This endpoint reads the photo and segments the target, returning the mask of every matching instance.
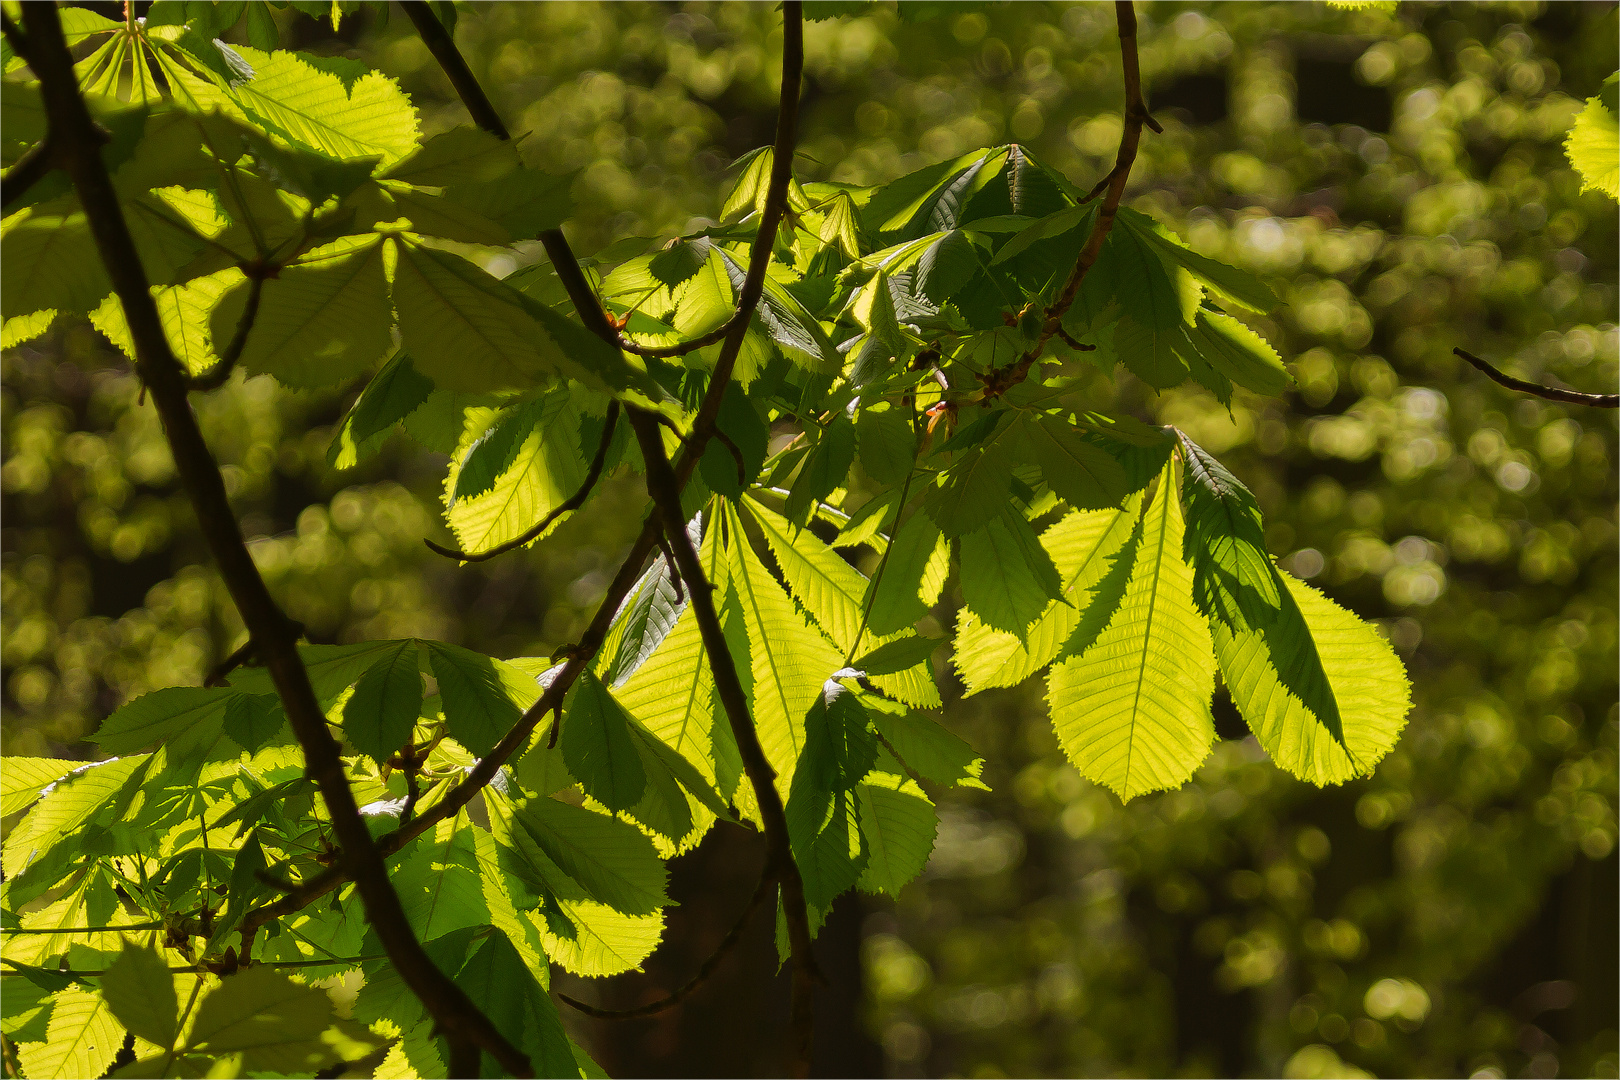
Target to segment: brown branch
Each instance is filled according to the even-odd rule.
[[[265,274],[261,272],[252,272],[249,278],[249,289],[244,309],[232,338],[214,366],[201,374],[189,377],[187,382],[191,390],[213,390],[223,385],[229,378],[243,352],[247,338],[256,319],[260,304]]]
[[[753,914],[770,894],[772,887],[777,884],[767,865],[752,898],[731,929],[691,979],[665,997],[651,1003],[625,1010],[610,1010],[587,1004],[559,992],[558,997],[573,1008],[595,1018],[615,1021],[641,1018],[664,1011],[678,1004],[705,984],[740,940]]]
[[[1042,331],[1034,344],[1017,360],[1005,367],[991,370],[980,377],[985,399],[998,397],[1025,379],[1031,367],[1039,358],[1047,342],[1061,329],[1063,316],[1071,306],[1088,271],[1095,264],[1116,217],[1131,168],[1136,157],[1144,124],[1161,131],[1148,113],[1143,99],[1136,36],[1137,24],[1132,0],[1116,0],[1115,10],[1122,61],[1125,98],[1124,126],[1115,165],[1106,178],[1106,193],[1091,232],[1056,301],[1045,309]]]
[[[46,139],[31,147],[8,169],[0,180],[0,209],[9,210],[12,204],[42,179],[57,166],[57,155],[50,141]]]
[[[188,403],[185,372],[170,348],[136,248],[100,151],[101,140],[79,90],[56,6],[47,2],[23,5],[23,15],[52,139],[57,143],[134,342],[137,369],[158,410],[176,466],[223,579],[270,674],[305,757],[306,771],[319,787],[342,848],[341,865],[358,886],[370,922],[405,983],[420,998],[451,1045],[470,1043],[487,1050],[517,1076],[533,1072],[526,1056],[508,1042],[456,984],[439,970],[416,940],[348,784],[339,748],[328,729],[296,647],[296,629],[274,601],[246,546],[218,468]]]
[[[551,524],[565,514],[580,508],[588,498],[603,472],[620,410],[620,403],[615,399],[609,405],[599,445],[590,464],[584,481],[575,493],[548,513],[543,519],[520,536],[482,552],[469,553],[443,546],[424,538],[427,547],[439,554],[465,563],[485,561],[528,544],[542,535]]]
[[[456,46],[453,39],[425,0],[404,0],[401,5],[412,22],[423,42],[437,61],[478,126],[504,140],[511,138],[508,131]]]
[[[590,625],[542,694],[498,744],[444,798],[412,822],[377,840],[377,847],[386,857],[462,809],[494,776],[501,765],[523,749],[536,726],[550,713],[560,709],[565,695],[598,652],[625,597],[631,592],[661,532],[659,515],[650,515],[599,605]],[[783,67],[773,169],[765,208],[752,250],[743,292],[750,311],[758,303],[778,224],[785,208],[796,129],[803,63],[802,4],[797,0],[785,0]],[[732,328],[722,348],[699,411],[673,469],[680,489],[688,482],[715,428],[720,404],[748,326],[745,321]],[[585,325],[613,344],[616,336],[560,231],[549,230],[540,236]],[[298,910],[341,885],[347,877],[341,868],[335,867],[304,882],[278,900],[247,914],[243,925],[256,927]],[[476,119],[480,114],[472,102],[488,101],[474,83],[471,98],[463,98]],[[480,123],[493,134],[505,134],[496,117],[494,125]],[[438,35],[448,41],[440,25]]]
[[[768,848],[767,866],[780,883],[793,967],[792,1000],[793,1059],[796,1075],[808,1075],[812,1020],[812,992],[817,977],[811,950],[811,932],[802,879],[793,858],[783,803],[776,786],[777,774],[763,751],[748,702],[714,604],[712,584],[706,580],[700,560],[688,534],[680,502],[681,487],[665,453],[659,427],[648,414],[632,409],[629,416],[646,464],[647,487],[687,588],[713,677],[716,695],[722,704],[758,806]]]
[[[1601,408],[1620,408],[1620,394],[1595,394],[1575,391],[1533,383],[1510,376],[1498,370],[1482,359],[1458,347],[1453,350],[1454,354],[1460,357],[1497,383],[1511,390],[1533,395],[1548,400]]]

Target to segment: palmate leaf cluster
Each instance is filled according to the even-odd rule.
[[[1125,799],[1185,782],[1211,750],[1217,678],[1277,765],[1318,785],[1364,776],[1395,741],[1408,708],[1405,672],[1375,630],[1274,566],[1253,494],[1185,434],[1085,408],[1087,380],[1121,370],[1159,390],[1193,380],[1221,402],[1288,386],[1284,363],[1249,321],[1278,303],[1264,282],[1190,250],[1149,216],[1122,208],[1057,329],[1046,322],[1101,211],[1021,145],[978,150],[873,188],[796,182],[719,411],[719,430],[682,497],[700,561],[780,795],[814,927],[847,889],[895,894],[925,869],[943,789],[980,784],[981,759],[937,721],[941,649],[968,694],[1045,675],[1055,731],[1079,770]],[[199,376],[236,351],[243,369],[303,389],[352,383],[358,391],[328,454],[339,470],[373,454],[395,427],[447,456],[445,523],[466,554],[515,542],[583,486],[600,448],[608,472],[643,469],[611,402],[659,412],[678,430],[689,425],[723,344],[652,357],[725,326],[739,302],[774,160],[769,148],[743,158],[716,225],[666,242],[630,238],[589,260],[591,282],[632,349],[617,349],[584,330],[551,267],[537,263],[497,279],[482,260],[566,219],[569,182],[525,165],[520,146],[467,127],[423,138],[414,106],[390,78],[351,63],[219,44],[220,8],[160,3],[143,24],[68,12],[86,99],[111,138],[103,150],[176,355]],[[136,1060],[119,1075],[304,1074],[372,1054],[379,1076],[443,1076],[447,1049],[360,915],[351,885],[262,924],[257,911],[334,864],[329,823],[267,675],[248,667],[220,688],[172,687],[127,702],[94,737],[107,760],[89,765],[7,758],[3,812],[21,816],[4,841],[5,1029],[27,1077],[99,1075],[132,1035]],[[555,747],[544,723],[468,810],[449,815],[388,860],[407,918],[433,959],[548,1076],[598,1072],[564,1031],[548,988],[552,966],[596,978],[635,969],[662,938],[668,861],[720,823],[763,825],[683,583],[656,559],[621,605],[605,645],[565,698]],[[319,703],[344,741],[351,786],[377,836],[435,809],[535,703],[558,669],[548,658],[493,659],[447,643],[410,639],[302,648]],[[128,354],[135,350],[75,196],[48,177],[3,221],[5,343],[37,336],[58,316],[84,316]],[[6,164],[45,136],[38,90],[11,56],[4,91]],[[927,632],[953,578],[964,601],[950,641]],[[315,981],[358,972],[358,995],[341,1011]]]

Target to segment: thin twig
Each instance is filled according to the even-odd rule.
[[[519,536],[482,552],[469,553],[440,545],[431,540],[423,539],[427,547],[441,555],[466,563],[485,561],[528,544],[542,535],[550,525],[563,515],[580,508],[588,498],[604,469],[620,410],[620,403],[615,399],[609,405],[601,438],[582,485],[573,495],[550,511],[542,520]]]
[[[717,427],[712,435],[726,448],[733,458],[737,469],[737,477],[739,485],[746,485],[748,479],[747,472],[742,452],[735,442],[721,429]]]
[[[137,250],[100,151],[101,142],[79,89],[55,4],[35,3],[21,6],[51,137],[57,143],[135,344],[136,365],[160,415],[173,458],[221,576],[271,676],[305,758],[306,772],[318,785],[342,850],[340,866],[358,885],[370,923],[407,986],[417,995],[450,1043],[472,1042],[488,1050],[514,1075],[530,1075],[532,1064],[433,962],[416,939],[348,783],[340,749],[328,728],[296,646],[296,630],[272,597],[246,545],[218,467],[189,406],[185,373],[169,344]]]
[[[12,204],[56,167],[54,148],[48,138],[31,147],[8,169],[0,180],[0,209],[9,210]]]
[[[1045,309],[1043,327],[1034,344],[1015,361],[1005,367],[993,369],[979,377],[983,385],[982,395],[986,400],[998,397],[1025,379],[1031,367],[1039,358],[1046,344],[1062,328],[1062,318],[1071,306],[1087,273],[1099,257],[1103,244],[1112,228],[1138,149],[1143,125],[1161,130],[1149,114],[1143,101],[1136,37],[1137,24],[1132,0],[1116,0],[1115,9],[1121,53],[1126,101],[1122,134],[1115,165],[1106,178],[1106,193],[1089,236],[1056,301]],[[1095,188],[1087,200],[1098,194]]]
[[[244,351],[246,341],[256,319],[260,304],[264,278],[263,273],[255,273],[250,276],[249,290],[244,308],[231,340],[215,365],[202,373],[188,378],[188,387],[193,390],[213,390],[221,386],[227,381]]]
[[[212,669],[203,682],[204,688],[215,688],[223,685],[231,672],[246,662],[254,655],[255,645],[251,637]]]
[[[762,874],[752,898],[731,929],[691,979],[665,997],[645,1005],[623,1010],[610,1010],[587,1004],[559,992],[558,997],[573,1008],[597,1019],[618,1021],[647,1017],[674,1007],[704,985],[740,940],[753,914],[769,895],[776,881],[767,868]]]
[[[632,408],[629,418],[645,458],[647,487],[690,594],[690,608],[694,612],[713,678],[715,693],[723,707],[758,806],[768,848],[767,866],[780,882],[793,971],[792,1007],[793,1059],[797,1075],[808,1075],[811,1029],[812,992],[817,976],[811,951],[811,931],[802,878],[793,858],[783,803],[776,786],[777,775],[760,744],[756,725],[696,550],[688,534],[680,502],[680,485],[665,453],[659,428],[650,415]]]
[[[1555,401],[1601,408],[1620,408],[1620,394],[1594,394],[1547,386],[1522,380],[1499,371],[1487,362],[1459,347],[1452,351],[1500,385],[1512,390]]]

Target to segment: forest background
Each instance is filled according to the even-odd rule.
[[[1164,134],[1146,138],[1126,195],[1201,251],[1266,275],[1286,303],[1264,326],[1298,381],[1281,400],[1238,394],[1229,412],[1192,385],[1160,395],[1122,375],[1112,407],[1183,428],[1256,491],[1281,564],[1383,629],[1410,668],[1416,705],[1404,737],[1372,778],[1321,792],[1272,768],[1229,707],[1216,706],[1222,743],[1188,787],[1122,805],[1063,761],[1036,686],[950,700],[941,718],[985,755],[988,790],[949,794],[929,871],[895,903],[846,895],[817,948],[831,983],[818,1003],[817,1072],[836,1075],[1616,1075],[1617,526],[1614,414],[1510,395],[1450,354],[1459,345],[1527,378],[1607,392],[1616,383],[1617,209],[1570,170],[1560,144],[1583,102],[1618,65],[1613,3],[1423,4],[1344,12],[1321,3],[1140,5],[1143,85]],[[87,325],[64,323],[2,360],[4,753],[93,758],[86,736],[121,702],[164,685],[197,684],[242,635],[236,613],[210,565],[154,416],[124,358]],[[196,405],[269,586],[317,642],[422,635],[501,655],[545,655],[577,637],[634,534],[639,487],[625,476],[528,554],[458,569],[420,543],[444,535],[438,508],[444,461],[401,436],[356,470],[331,471],[325,449],[354,392],[293,393],[264,378],[237,379]],[[772,137],[779,21],[768,4],[506,4],[466,6],[456,38],[534,166],[578,172],[570,241],[586,254],[625,236],[686,232],[718,217],[729,161]],[[1020,3],[967,11],[921,4],[808,25],[799,177],[875,184],[976,147],[1018,140],[1085,189],[1107,170],[1120,137],[1118,58],[1108,6]],[[779,1071],[786,987],[762,993],[775,951],[763,920],[708,988],[663,1016],[618,1026],[567,1015],[574,1033],[611,1074],[754,1075]],[[670,929],[645,973],[597,983],[559,975],[559,989],[605,1006],[633,1006],[684,980],[728,929],[758,873],[759,846],[727,829],[672,865]],[[404,18],[360,11],[331,28],[283,11],[282,47],[358,58],[398,78],[421,110],[424,135],[465,122],[462,105]],[[935,618],[947,628],[956,606],[950,586]]]

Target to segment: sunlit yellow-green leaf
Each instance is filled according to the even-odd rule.
[[[1182,557],[1184,526],[1178,497],[1179,471],[1174,460],[1161,472],[1158,490],[1144,516],[1136,558],[1120,608],[1095,642],[1078,655],[1054,666],[1049,676],[1049,702],[1054,724],[1066,753],[1086,777],[1111,789],[1123,799],[1184,783],[1208,754],[1215,735],[1209,709],[1214,683],[1214,660],[1209,628],[1192,601],[1193,573]]]
[[[1213,624],[1215,646],[1223,679],[1236,705],[1266,751],[1278,765],[1294,775],[1318,785],[1341,783],[1370,773],[1375,764],[1390,751],[1404,726],[1410,705],[1410,686],[1403,665],[1383,637],[1370,625],[1290,575],[1280,575],[1303,616],[1337,704],[1343,744],[1281,680],[1262,632],[1237,632],[1218,622]]]

